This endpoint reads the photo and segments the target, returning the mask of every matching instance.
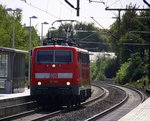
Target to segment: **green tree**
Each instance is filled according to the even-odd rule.
[[[124,84],[129,82],[129,79],[130,73],[128,73],[129,68],[131,64],[130,60],[129,62],[126,62],[122,64],[116,75],[116,82],[120,84]]]
[[[116,78],[116,82],[120,84],[124,84],[128,83],[135,82],[144,76],[144,75],[147,71],[146,66],[144,66],[142,60],[138,54],[137,53],[133,55],[132,56],[132,57],[128,59],[128,61],[122,64],[121,65],[121,66],[118,72],[117,73]]]
[[[132,10],[128,11],[126,11],[121,18],[120,25],[120,39],[118,36],[118,21],[117,19],[111,27],[110,30],[113,35],[113,36],[110,37],[109,42],[113,51],[116,53],[117,56],[118,68],[119,66],[118,71],[116,75],[116,79],[118,83],[123,84],[128,83],[133,81],[134,82],[141,78],[143,78],[144,74],[143,75],[144,72],[148,73],[147,71],[149,67],[148,62],[149,64],[149,61],[147,57],[149,56],[149,50],[144,47],[143,45],[149,43],[149,35],[148,31],[150,30],[150,19],[147,17],[150,15],[150,11],[146,11],[139,12]],[[132,6],[131,3],[127,8],[132,9],[137,8],[136,5]]]
[[[118,63],[120,64],[125,62],[130,58],[132,54],[138,52],[139,54],[142,50],[142,44],[148,42],[149,34],[143,33],[143,31],[149,31],[150,27],[150,21],[147,17],[150,13],[149,11],[144,12],[140,12],[138,13],[134,10],[129,10],[131,11],[126,11],[123,15],[120,22],[120,38],[119,40],[118,33],[118,21],[117,19],[111,27],[110,30],[113,35],[113,36],[110,37],[109,42],[111,46],[110,46],[112,49],[116,54],[118,58]],[[126,8],[133,9],[137,8],[136,5],[132,6],[131,4]],[[139,46],[136,45],[140,44],[139,45]],[[141,43],[141,47],[140,45]]]
[[[103,57],[97,56],[97,60],[96,61],[91,63],[92,80],[95,81],[100,81],[105,80],[106,76],[105,78],[104,72],[106,65],[107,62],[105,58]]]
[[[117,67],[117,62],[116,58],[111,58],[113,59],[108,59],[108,61],[105,68],[104,73],[107,78],[112,78],[116,77],[116,73],[118,68]]]
[[[15,37],[14,42],[15,42],[14,44],[16,49],[24,50],[28,51],[30,50],[29,45],[29,31],[25,26],[21,24],[22,14],[21,12],[17,12],[17,13],[13,15],[11,12],[8,12],[6,11],[4,6],[0,5],[0,47],[4,47],[11,48],[12,46],[12,36],[13,22],[15,22],[14,27],[15,25],[15,35],[14,33]],[[37,32],[35,28],[33,26],[32,31],[32,47],[34,47],[38,45],[39,45],[39,40]],[[26,69],[25,70],[27,76],[28,61],[28,57],[26,55],[26,67],[25,65]]]
[[[95,49],[93,50],[90,51],[105,51],[103,50],[107,51],[108,49],[108,44],[107,46],[106,42],[108,38],[105,34],[104,36],[104,31],[96,27],[95,27],[93,23],[79,23],[81,24],[77,24],[76,23],[75,28],[77,31],[75,35],[75,39],[76,37],[77,39],[81,45],[82,46],[85,48],[91,49]]]
[[[120,40],[120,46],[121,44],[120,49],[120,63],[123,63],[127,61],[133,54],[138,52],[139,54],[141,50],[141,48],[140,44],[143,44],[144,42],[145,41],[141,38],[140,37],[138,34],[126,33],[124,37],[123,35]]]
[[[13,23],[15,20],[15,25],[14,23],[15,29],[15,48],[18,49],[25,50],[29,50],[29,31],[25,26],[21,24],[22,14],[21,12],[17,12],[17,13],[13,15],[12,13],[6,11],[5,9],[6,8],[1,5],[0,6],[0,36],[1,36],[0,39],[0,46],[2,47],[6,47],[11,48],[12,46],[12,31]],[[37,33],[37,32],[34,27],[32,30],[32,46],[34,47],[38,45],[39,45],[39,39]]]

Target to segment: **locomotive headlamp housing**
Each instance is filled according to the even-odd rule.
[[[55,68],[57,66],[54,64],[52,64],[52,67]]]
[[[66,82],[66,85],[70,85],[70,82]]]
[[[41,85],[43,83],[39,82],[38,81],[38,85]]]

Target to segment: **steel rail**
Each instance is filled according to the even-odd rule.
[[[107,91],[108,92],[105,88],[97,86],[93,84],[93,86],[103,89],[101,90],[103,91],[102,94],[97,97],[95,97],[95,98],[82,103],[82,105],[86,105],[96,101],[106,96]]]
[[[141,99],[141,103],[143,103],[144,102],[146,98],[145,94],[140,91],[137,89],[133,87],[127,86],[123,86],[125,87],[135,91],[136,92],[140,95]]]
[[[68,110],[64,109],[62,110],[61,110],[51,113],[38,117],[35,119],[29,120],[32,121],[39,121],[48,119],[63,113],[69,110],[67,109]],[[105,97],[107,90],[105,88],[97,86],[92,84],[94,86],[102,89],[103,93],[102,94],[98,96],[93,99],[91,99],[85,102],[81,103],[82,106],[84,106],[94,102],[104,97]],[[73,108],[74,108],[74,107],[73,106]]]
[[[97,114],[92,117],[85,120],[86,121],[94,121],[100,118],[105,115],[106,115],[114,110],[125,103],[128,99],[129,96],[126,92],[126,95],[124,99],[122,101],[115,105],[104,111],[99,113],[100,114]],[[141,99],[141,104],[145,99],[145,95],[140,91],[139,90],[132,87],[122,86],[124,87],[132,90],[138,93]],[[114,87],[118,87],[119,86],[113,85]]]
[[[41,109],[41,107],[37,107],[31,110],[25,111],[23,111],[19,113],[10,115],[3,117],[0,118],[0,121],[4,121],[8,120],[6,121],[18,118],[24,116],[31,114]],[[26,107],[28,107],[32,105],[37,105],[37,102],[35,101],[31,101],[29,102],[23,103],[10,106],[7,106],[0,109],[2,111],[7,112],[9,109],[11,111],[12,109],[12,111],[16,109],[17,108],[18,110],[20,106],[20,108],[25,107],[22,109],[26,109]]]
[[[27,111],[17,114],[1,118],[0,119],[2,121],[10,120],[14,120],[18,118],[22,118],[26,116],[33,115],[39,112],[41,112],[41,109],[43,108],[39,107],[37,109],[29,111]],[[46,120],[46,119],[54,117],[67,111],[69,110],[67,109],[68,110],[64,109],[62,110],[60,110],[53,112],[45,114],[42,114],[44,115],[38,117],[38,116],[35,118],[29,120],[31,121],[37,121]],[[105,88],[96,86],[96,85],[93,86],[100,88],[102,91],[102,93],[98,96],[92,99],[89,99],[88,101],[81,103],[82,107],[84,105],[87,105],[96,101],[102,98],[104,98],[107,92],[107,90]]]

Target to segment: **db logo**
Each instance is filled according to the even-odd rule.
[[[52,79],[57,78],[58,78],[58,74],[56,73],[51,73],[50,76],[50,78],[54,78]]]

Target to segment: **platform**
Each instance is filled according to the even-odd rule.
[[[119,120],[117,121],[150,121],[150,98],[148,98],[148,99],[139,105],[134,109],[130,112],[124,116]]]
[[[13,98],[21,97],[25,96],[29,96],[30,94],[30,89],[28,89],[26,88],[24,92],[20,93],[16,93],[6,94],[0,94],[0,100],[8,99]]]

